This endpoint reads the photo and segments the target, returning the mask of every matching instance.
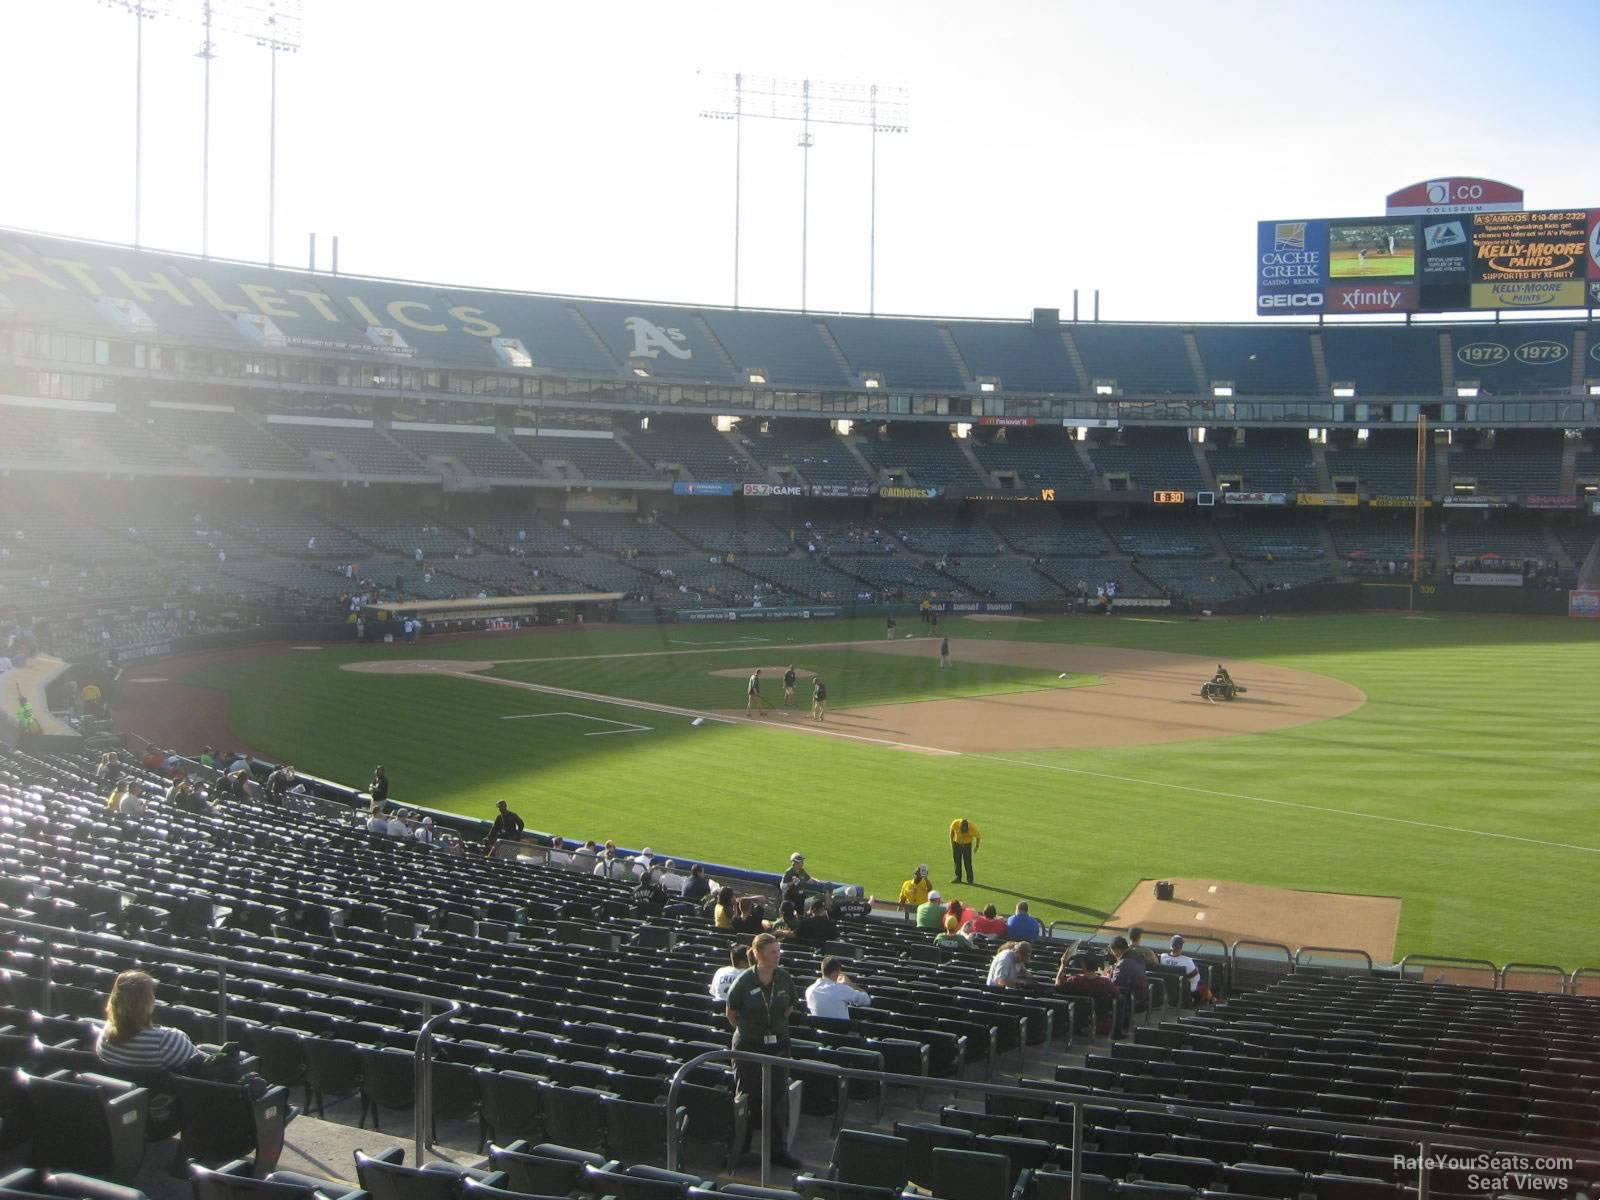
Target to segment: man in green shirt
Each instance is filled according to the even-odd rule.
[[[915,921],[917,928],[942,932],[945,913],[945,904],[939,891],[931,891],[925,902],[917,907]]]
[[[780,965],[781,951],[779,940],[768,932],[754,937],[751,950],[751,967],[734,981],[726,1000],[726,1016],[733,1029],[732,1048],[783,1057],[791,1056],[789,1015],[800,995],[789,972]],[[803,1165],[786,1148],[789,1070],[775,1067],[769,1072],[772,1103],[771,1162],[796,1171]],[[751,1132],[759,1128],[761,1120],[762,1065],[740,1062],[735,1064],[737,1091],[749,1097]]]

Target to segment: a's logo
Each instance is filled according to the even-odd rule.
[[[693,351],[681,344],[687,340],[685,334],[677,328],[663,328],[642,317],[630,316],[625,319],[625,327],[633,336],[635,344],[630,356],[656,358],[663,350],[673,357],[682,360],[690,359]]]
[[[1597,220],[1594,227],[1590,232],[1589,243],[1589,251],[1592,269],[1600,270],[1600,220]]]
[[[1436,181],[1429,181],[1425,184],[1426,194],[1430,204],[1443,204],[1451,200],[1451,180],[1438,180]]]
[[[1440,224],[1427,226],[1425,230],[1425,247],[1429,250],[1436,250],[1465,243],[1466,239],[1462,223],[1457,220]]]
[[[1285,222],[1275,224],[1274,250],[1278,252],[1289,251],[1302,251],[1306,249],[1306,240],[1307,222]]]

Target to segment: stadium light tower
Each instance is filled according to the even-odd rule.
[[[276,85],[277,54],[281,51],[293,52],[299,48],[302,0],[184,0],[183,16],[200,24],[204,30],[201,46],[195,56],[204,61],[201,249],[202,257],[209,254],[209,177],[211,65],[216,53],[215,33],[245,37],[272,52],[269,166],[269,262],[275,249]],[[133,0],[121,0],[125,5]]]
[[[141,244],[142,230],[142,88],[143,32],[144,22],[168,11],[167,0],[100,0],[106,5],[134,15],[136,32],[135,47],[135,105],[134,222],[133,244],[136,248]]]
[[[869,191],[869,313],[875,312],[875,295],[877,134],[909,132],[909,95],[904,87],[775,77],[700,72],[712,93],[700,117],[735,122],[734,306],[738,307],[741,176],[742,121],[747,118],[801,122],[802,130],[797,145],[802,149],[801,310],[807,309],[808,257],[809,155],[814,143],[812,125],[827,124],[867,128],[871,135],[871,161]]]

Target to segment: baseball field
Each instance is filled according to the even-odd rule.
[[[945,892],[1008,909],[1025,897],[1040,916],[1095,920],[1110,914],[1145,879],[1177,877],[1400,900],[1394,950],[1564,966],[1600,965],[1593,873],[1600,864],[1600,724],[1595,720],[1600,630],[1583,621],[1366,615],[1198,622],[1161,618],[949,619],[950,669],[912,618],[891,641],[879,620],[577,628],[391,645],[280,646],[140,666],[125,724],[163,736],[243,746],[359,787],[383,762],[399,802],[485,815],[503,797],[537,830],[778,871],[800,849],[814,874],[891,897],[918,862],[929,862],[937,885],[949,880],[948,822],[965,815],[982,829],[976,884]],[[1249,690],[1235,703],[1209,703],[1195,694],[1219,661]],[[746,714],[746,679],[760,667],[765,711]],[[814,677],[829,690],[826,720],[810,717]],[[793,705],[785,708],[781,675],[792,664],[798,677]]]

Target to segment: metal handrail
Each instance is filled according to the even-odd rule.
[[[1084,1107],[1091,1106],[1129,1112],[1190,1116],[1195,1118],[1363,1137],[1379,1134],[1400,1137],[1419,1143],[1417,1200],[1431,1200],[1429,1162],[1436,1144],[1494,1154],[1526,1156],[1531,1148],[1527,1142],[1508,1143],[1474,1135],[1460,1135],[1402,1124],[1340,1122],[1279,1113],[1263,1113],[1244,1108],[1220,1108],[1173,1101],[1142,1101],[1096,1092],[1084,1094],[980,1081],[941,1079],[940,1086],[956,1090],[1047,1101],[1071,1106],[1073,1135],[1070,1197],[1081,1200]],[[762,1066],[761,1185],[769,1187],[772,1117],[770,1074],[773,1067],[843,1078],[873,1080],[883,1085],[922,1089],[928,1078],[731,1049],[708,1050],[680,1065],[669,1081],[665,1104],[668,1113],[675,1111],[680,1087],[689,1073],[712,1061],[754,1063]],[[1592,1147],[1540,1142],[1535,1147],[1541,1157],[1565,1154],[1581,1159],[1592,1155]],[[679,1169],[676,1139],[667,1138],[667,1169]]]
[[[1576,968],[1569,977],[1568,988],[1568,994],[1576,996],[1580,994],[1579,989],[1585,979],[1600,975],[1600,967],[1590,966]]]
[[[282,980],[300,986],[322,987],[419,1005],[422,1010],[416,1045],[414,1144],[416,1162],[424,1162],[424,1148],[430,1144],[433,1044],[436,1028],[463,1009],[460,1001],[374,984],[262,964],[249,964],[250,975]],[[215,976],[218,996],[217,1021],[219,1043],[227,1040],[227,982],[229,970],[241,965],[219,956],[143,942],[114,935],[80,931],[0,915],[0,927],[44,937],[43,980],[48,986],[53,964],[52,939],[134,952],[153,961],[183,963],[208,968]]]
[[[1499,969],[1496,985],[1496,990],[1508,990],[1505,981],[1507,975],[1515,970],[1522,972],[1553,972],[1559,981],[1559,987],[1556,994],[1567,994],[1571,980],[1566,972],[1558,965],[1527,962],[1509,962]]]
[[[1374,972],[1375,964],[1373,957],[1369,952],[1358,948],[1319,946],[1300,946],[1294,951],[1293,964],[1296,968],[1302,965],[1301,956],[1310,953],[1333,953],[1349,955],[1358,955],[1365,960],[1367,970],[1369,974]]]
[[[1447,966],[1463,966],[1487,969],[1493,981],[1488,990],[1498,990],[1501,970],[1494,963],[1486,959],[1460,958],[1428,954],[1415,953],[1404,955],[1396,965],[1401,982],[1406,980],[1406,967],[1414,961],[1425,978],[1425,968],[1430,965]]]
[[[1231,966],[1231,953],[1228,943],[1221,937],[1200,932],[1160,929],[1152,927],[1140,926],[1143,935],[1158,939],[1176,935],[1184,938],[1185,944],[1198,943],[1194,948],[1205,952],[1213,944],[1220,949],[1223,963]],[[1117,926],[1103,923],[1095,924],[1058,919],[1051,921],[1047,927],[1047,936],[1054,937],[1054,932],[1058,926],[1073,930],[1083,930],[1083,935],[1079,940],[1093,940],[1103,934],[1126,934],[1132,927]]]

